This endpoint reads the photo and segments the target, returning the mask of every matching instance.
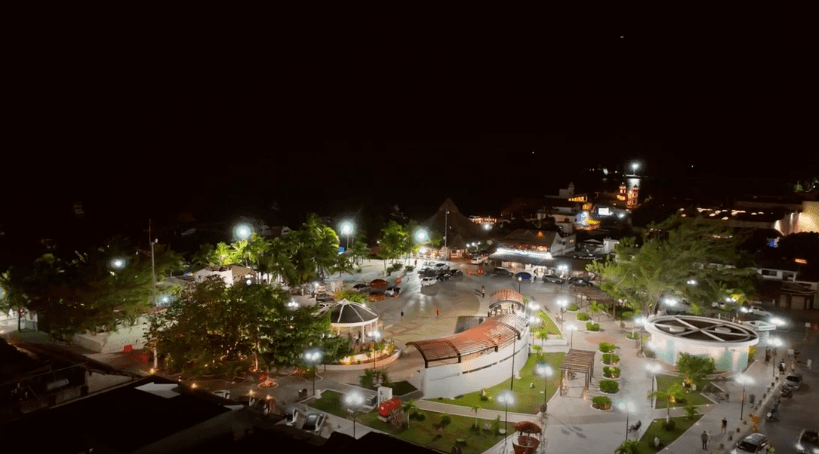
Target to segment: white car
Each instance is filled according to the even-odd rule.
[[[750,326],[755,330],[758,331],[771,331],[776,329],[776,325],[762,321],[757,320],[749,321],[743,323]]]
[[[326,419],[326,415],[322,413],[308,413],[302,426],[303,430],[319,435],[320,434]]]
[[[476,265],[482,264],[486,261],[486,257],[484,256],[478,256],[480,257],[475,257],[471,259],[470,263]]]
[[[216,390],[218,391],[213,391],[212,394],[228,400],[230,399],[230,391],[228,390]]]
[[[434,277],[425,277],[421,279],[421,286],[428,286],[433,285],[437,283],[437,279]]]
[[[748,306],[741,309],[742,312],[764,317],[772,316],[772,314],[759,306]]]

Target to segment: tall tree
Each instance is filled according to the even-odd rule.
[[[673,383],[668,389],[655,391],[649,394],[649,398],[655,398],[666,401],[667,413],[666,422],[670,421],[670,409],[672,405],[676,400],[681,400],[684,396],[684,388],[678,383]]]
[[[680,353],[676,365],[677,371],[683,375],[685,381],[690,384],[699,384],[702,379],[709,375],[714,373],[716,369],[714,359],[709,357],[697,356],[684,353]]]
[[[386,264],[387,260],[394,260],[399,258],[406,253],[411,246],[411,240],[408,233],[404,227],[391,219],[381,230],[379,238],[379,257],[384,261],[385,274],[387,266]]]
[[[638,310],[648,314],[655,312],[656,304],[662,297],[671,296],[687,301],[696,310],[713,302],[723,300],[726,295],[720,293],[724,287],[743,290],[747,294],[752,293],[754,270],[743,265],[747,264],[736,248],[744,240],[738,235],[720,226],[706,223],[700,219],[684,218],[676,215],[657,225],[650,225],[643,237],[643,245],[638,248],[633,238],[624,238],[615,248],[614,257],[604,262],[596,262],[589,265],[587,269],[603,278],[600,287],[615,298],[625,300],[633,310]],[[697,282],[693,286],[688,282]]]
[[[21,323],[23,315],[28,304],[28,300],[26,296],[24,273],[22,269],[12,267],[0,275],[0,311],[3,312],[13,311],[17,313],[18,321],[18,331],[21,331]]]
[[[310,214],[301,229],[290,232],[280,239],[290,263],[284,270],[283,276],[288,285],[299,286],[334,273],[346,267],[347,263],[339,253],[339,238],[333,229],[324,223],[314,214]]]

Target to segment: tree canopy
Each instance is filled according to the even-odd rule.
[[[601,288],[615,298],[624,300],[634,310],[650,314],[662,297],[672,296],[689,303],[696,312],[716,301],[721,301],[733,295],[736,299],[753,294],[753,279],[755,272],[752,268],[744,267],[745,261],[736,248],[744,239],[729,230],[717,225],[704,223],[701,219],[687,218],[676,215],[659,224],[651,224],[643,235],[643,245],[637,248],[635,238],[624,238],[615,246],[614,255],[604,262],[596,262],[589,265],[588,270],[602,277]]]
[[[685,382],[690,383],[699,384],[702,379],[709,375],[714,373],[716,369],[714,359],[709,357],[692,355],[685,353],[680,353],[676,363],[676,368],[679,373],[683,375]]]

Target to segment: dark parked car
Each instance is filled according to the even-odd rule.
[[[801,386],[803,379],[802,375],[798,374],[791,374],[786,377],[784,382],[783,387],[787,388],[791,390],[797,390]]]
[[[358,292],[364,292],[370,289],[370,287],[366,284],[357,284],[352,287],[353,289],[354,290]]]
[[[573,285],[579,287],[584,287],[589,286],[591,285],[589,281],[587,279],[579,277],[573,277],[568,280],[568,284]]]
[[[519,278],[523,280],[527,280],[527,281],[532,279],[532,274],[528,272],[517,272],[514,277],[517,279]]]
[[[447,271],[440,271],[442,272],[438,272],[435,277],[438,281],[442,281],[447,280],[450,278],[449,272]]]
[[[543,277],[543,281],[549,283],[559,284],[561,285],[565,283],[565,279],[552,275],[544,275]]]
[[[814,454],[819,453],[819,433],[816,431],[802,430],[799,436],[796,446],[797,452],[803,454]]]
[[[493,270],[493,274],[497,276],[512,276],[513,274],[509,269],[501,267],[497,267]]]
[[[270,403],[271,401],[263,399],[258,398],[254,396],[242,395],[236,399],[237,402],[244,406],[256,411],[260,413],[264,416],[268,415],[270,411]]]
[[[309,413],[306,417],[301,429],[311,432],[315,434],[320,434],[326,419],[326,415],[322,413]]]
[[[396,297],[400,295],[401,289],[400,287],[395,286],[391,286],[386,289],[385,293],[386,295]]]
[[[741,440],[733,452],[745,454],[754,454],[767,452],[768,441],[766,436],[760,433],[754,433]]]
[[[285,413],[285,417],[286,425],[291,426],[295,426],[299,416],[299,410],[294,407],[289,407]]]
[[[451,277],[463,276],[463,271],[459,269],[453,269],[449,271],[450,278]]]

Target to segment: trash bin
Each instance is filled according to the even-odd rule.
[[[749,397],[749,401],[750,405],[754,405],[755,401],[755,396],[754,394],[750,394]]]

